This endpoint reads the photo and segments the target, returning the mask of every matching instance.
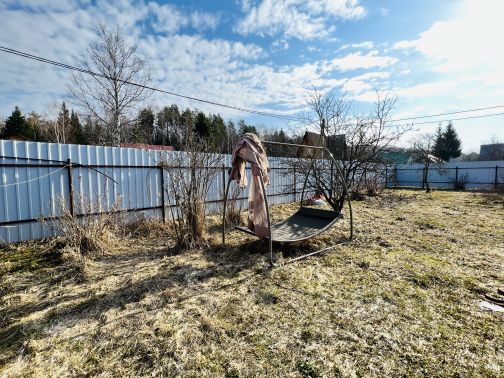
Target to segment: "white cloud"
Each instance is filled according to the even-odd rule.
[[[188,14],[186,14],[172,4],[165,4],[161,5],[154,2],[149,2],[148,7],[155,20],[152,25],[155,31],[162,33],[173,34],[179,31],[181,28],[190,26],[200,31],[207,30],[212,30],[216,28],[219,22],[220,18],[217,14],[199,11],[194,11]]]
[[[289,47],[289,43],[284,39],[278,39],[280,40],[276,40],[272,43],[272,47],[276,48],[277,49],[282,49],[287,50]]]
[[[385,79],[389,78],[390,74],[389,72],[369,72],[351,78],[345,81],[342,87],[344,91],[349,93],[352,97],[357,96],[365,91],[372,91],[376,88],[381,87],[384,83],[379,79]],[[377,98],[375,94],[373,101]]]
[[[371,41],[366,41],[364,42],[351,44],[350,47],[357,49],[371,49],[374,47],[374,43]]]
[[[261,36],[270,35],[268,36],[282,35],[286,38],[295,37],[304,40],[326,37],[335,30],[334,19],[341,19],[349,20],[363,17],[366,12],[364,7],[360,6],[357,0],[262,0],[259,4],[252,5],[249,1],[242,3],[242,9],[248,14],[236,24],[235,31],[243,35],[256,34]]]
[[[362,68],[367,69],[375,67],[385,67],[396,63],[398,60],[397,58],[389,56],[379,56],[377,51],[372,51],[364,55],[360,52],[352,53],[342,57],[333,59],[331,62],[331,67],[340,71],[345,71],[357,69]]]
[[[395,44],[394,48],[414,49],[431,59],[435,70],[441,72],[451,72],[477,68],[481,70],[486,69],[499,70],[504,76],[504,51],[501,47],[504,33],[504,24],[501,19],[504,12],[504,2],[497,0],[490,0],[483,2],[471,0],[466,2],[463,10],[458,18],[452,20],[436,22],[426,31],[420,34],[418,39],[402,41]]]
[[[213,13],[197,11],[193,11],[190,16],[191,24],[195,29],[200,30],[214,30],[217,28],[220,18],[217,14]]]
[[[74,65],[84,55],[87,47],[94,36],[93,28],[97,20],[107,19],[110,26],[121,24],[131,43],[138,43],[138,52],[146,58],[152,66],[153,86],[187,95],[239,106],[292,114],[303,108],[306,98],[306,89],[315,86],[324,92],[343,87],[354,95],[372,87],[375,82],[388,79],[387,72],[369,73],[352,78],[334,77],[333,72],[336,68],[342,71],[356,68],[385,67],[390,57],[380,57],[375,51],[355,57],[343,57],[333,61],[325,60],[296,65],[292,64],[279,66],[263,61],[267,54],[259,45],[219,39],[211,39],[198,35],[176,34],[186,21],[195,12],[175,14],[176,18],[169,19],[168,11],[178,8],[159,8],[155,5],[135,6],[124,0],[98,1],[83,8],[65,12],[64,17],[57,11],[7,10],[0,13],[3,34],[7,36],[5,43],[18,49]],[[15,105],[20,105],[24,112],[33,110],[44,113],[52,103],[66,99],[71,72],[16,57],[2,55],[0,62],[0,96],[3,100],[0,106],[0,114],[9,114]],[[196,107],[209,112],[219,112],[225,117],[244,117],[243,113],[192,102],[163,94],[154,94],[150,100],[155,107],[175,103],[182,107]],[[164,18],[179,28],[165,26],[165,32],[149,34],[145,31],[145,22],[153,19],[153,12],[159,10]],[[279,47],[288,45],[287,41],[280,37],[278,43]],[[29,29],[25,28],[26,24],[34,25]]]

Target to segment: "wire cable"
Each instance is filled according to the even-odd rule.
[[[115,80],[123,83],[166,94],[216,106],[253,114],[281,119],[288,121],[299,121],[299,118],[235,106],[202,99],[173,92],[120,79],[115,79],[103,74],[98,73],[82,68],[73,66],[45,58],[20,51],[0,45],[0,51],[52,65],[71,70],[110,80]],[[483,107],[456,111],[411,117],[388,120],[387,123],[428,118],[472,112],[495,109],[500,108],[504,108],[504,105],[497,105],[493,106]],[[406,126],[428,124],[458,120],[472,119],[503,115],[504,113],[494,113],[490,114],[450,119],[437,120],[422,122],[413,122],[401,125],[394,126]]]
[[[30,59],[44,63],[71,70],[87,74],[96,77],[100,77],[109,80],[115,80],[122,83],[174,96],[184,98],[190,100],[230,109],[253,114],[270,117],[291,121],[298,121],[298,118],[284,115],[261,111],[259,110],[245,108],[202,99],[174,92],[136,83],[121,79],[113,78],[107,75],[98,73],[82,68],[73,66],[45,58],[20,51],[0,45],[0,51],[11,54]]]
[[[39,180],[59,172],[66,168],[66,166],[58,169],[57,170],[44,175],[42,175],[32,179],[19,182],[9,183],[5,183],[1,185],[0,186],[2,188],[18,185],[28,183]]]
[[[455,121],[471,119],[485,118],[487,117],[500,116],[504,115],[504,111],[499,113],[494,113],[481,115],[464,117],[456,118],[448,118],[440,120],[430,121],[419,122],[417,123],[413,122],[396,126],[400,127],[403,126],[408,126],[412,125],[413,126],[417,125],[430,124],[438,123]],[[387,121],[390,122],[394,122],[392,121]]]
[[[495,105],[497,106],[492,106],[486,107],[476,108],[465,110],[455,111],[451,112],[434,114],[428,115],[417,116],[413,117],[396,119],[391,120],[388,122],[398,122],[402,121],[419,119],[436,117],[438,116],[442,116],[472,112],[487,110],[495,109],[500,108],[504,108],[504,105]]]

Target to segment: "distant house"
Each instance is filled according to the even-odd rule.
[[[321,135],[313,132],[307,131],[302,139],[301,144],[312,146],[320,146],[327,147],[328,149],[333,155],[335,159],[344,159],[346,155],[346,139],[345,134],[336,135],[332,135],[325,137],[321,137]],[[311,158],[316,155],[316,150],[307,148],[300,148],[298,151],[298,157]]]
[[[504,143],[495,143],[493,144],[489,144],[481,145],[480,148],[479,160],[483,161],[488,160],[504,160]]]
[[[153,145],[137,143],[128,143],[126,144],[121,144],[120,147],[129,148],[134,148],[148,150],[171,151],[173,151],[176,149],[172,146],[158,145]]]

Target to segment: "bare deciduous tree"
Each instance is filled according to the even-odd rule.
[[[426,192],[430,192],[431,190],[428,177],[429,171],[432,164],[439,163],[442,161],[433,154],[436,136],[432,134],[423,134],[416,137],[412,142],[412,147],[414,154],[414,162],[423,164],[422,177],[422,186],[426,188]]]
[[[160,165],[168,172],[169,176],[165,188],[169,198],[174,202],[170,209],[173,220],[173,226],[176,236],[178,249],[191,249],[201,246],[204,242],[204,225],[206,213],[206,200],[211,185],[216,175],[220,173],[219,169],[223,161],[222,155],[209,152],[209,146],[194,134],[184,142],[183,150],[172,154],[169,161],[161,161]]]
[[[343,185],[343,177],[349,189],[354,193],[364,190],[369,182],[375,187],[377,183],[384,181],[385,165],[383,154],[393,147],[400,137],[410,130],[411,126],[397,125],[390,122],[392,112],[395,107],[397,99],[395,95],[387,94],[383,95],[377,92],[377,99],[369,114],[350,115],[351,103],[347,100],[345,95],[338,97],[334,92],[323,95],[314,89],[306,103],[319,122],[311,123],[311,127],[321,134],[321,145],[326,146],[338,160],[338,167],[334,166],[331,160],[324,159],[324,154],[316,156],[320,159],[313,161],[301,158],[294,162],[296,171],[308,176],[307,189],[323,195],[331,206],[338,211],[342,209],[346,194]]]
[[[97,30],[97,40],[89,46],[87,59],[82,62],[82,68],[97,73],[97,75],[74,74],[70,90],[76,104],[82,108],[86,113],[99,121],[105,129],[107,142],[116,145],[120,144],[123,132],[121,124],[127,120],[135,109],[136,104],[144,100],[151,92],[143,87],[150,83],[150,70],[148,64],[136,54],[137,47],[128,45],[119,27],[112,31],[107,30],[104,25],[98,25]],[[134,83],[139,85],[132,85],[128,83]]]

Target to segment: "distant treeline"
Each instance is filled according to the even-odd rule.
[[[202,111],[188,109],[182,110],[176,105],[170,105],[163,108],[156,113],[150,108],[143,108],[134,120],[121,119],[121,138],[122,143],[140,143],[172,146],[177,150],[182,149],[185,139],[195,135],[205,140],[214,152],[231,153],[239,137],[246,132],[253,132],[268,140],[283,142],[294,142],[298,139],[289,136],[283,129],[271,131],[257,128],[241,120],[236,123],[224,120],[219,114],[206,114]],[[110,134],[98,121],[88,116],[79,116],[75,111],[68,108],[64,101],[59,108],[57,119],[49,119],[33,111],[24,115],[17,105],[12,113],[0,127],[0,138],[6,139],[15,138],[45,142],[99,145],[112,145]],[[269,156],[291,156],[293,151],[281,146],[271,146],[268,150]]]

